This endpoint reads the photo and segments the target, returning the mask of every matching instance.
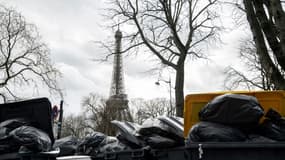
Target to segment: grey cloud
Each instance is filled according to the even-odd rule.
[[[102,58],[106,52],[90,42],[92,41],[105,40],[105,38],[112,38],[113,31],[108,31],[100,27],[104,22],[100,15],[104,6],[104,0],[8,0],[0,0],[0,2],[14,7],[21,12],[28,21],[35,24],[39,29],[44,41],[50,46],[52,59],[63,73],[62,85],[66,87],[66,102],[73,111],[77,112],[80,108],[80,103],[82,96],[86,96],[90,92],[96,92],[100,94],[108,94],[111,80],[112,65],[112,59],[105,63],[93,62],[91,58]],[[223,76],[221,71],[226,64],[236,63],[234,56],[237,51],[234,47],[236,46],[238,39],[241,35],[237,30],[222,37],[228,44],[219,48],[208,49],[214,56],[210,57],[218,63],[190,62],[186,68],[185,83],[185,94],[194,91],[200,92],[205,91],[207,92],[221,89],[220,85],[222,84]],[[156,65],[157,61],[148,55],[142,56],[132,56],[124,58],[124,68],[126,75],[126,87],[130,89],[129,97],[135,96],[159,96],[163,94],[168,95],[167,88],[159,87],[155,86],[156,77],[145,73]]]

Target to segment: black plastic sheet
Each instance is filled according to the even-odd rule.
[[[275,110],[271,108],[270,108],[265,115],[265,117],[266,117],[272,120],[273,121],[277,122],[282,119],[282,115],[278,112]]]
[[[263,142],[268,143],[272,143],[277,141],[270,139],[270,138],[255,134],[251,134],[247,136],[247,138],[246,142],[255,143],[265,143]]]
[[[145,121],[144,122],[141,126],[141,127],[138,131],[142,136],[146,136],[157,135],[164,137],[168,137],[168,138],[177,140],[181,140],[181,137],[179,131],[181,131],[180,129],[176,130],[175,128],[180,126],[179,125],[175,126],[176,125],[172,123],[168,121],[167,121],[165,117],[160,117],[158,118],[150,118]]]
[[[257,126],[260,119],[264,114],[263,108],[260,105],[255,97],[246,95],[234,94],[224,94],[226,95],[217,96],[204,107],[203,107],[199,113],[199,117],[201,121],[206,121],[224,124],[237,127],[243,130],[247,130]]]
[[[26,126],[29,125],[29,122],[24,119],[20,118],[14,118],[16,119],[11,119],[4,121],[0,123],[0,139],[3,139],[8,136],[11,131],[19,127],[26,125]]]
[[[130,149],[129,147],[122,143],[115,137],[108,136],[100,145],[99,149],[100,153],[113,152],[118,152]]]
[[[9,132],[7,128],[3,127],[1,128],[0,129],[0,140],[3,139],[5,139],[8,135]]]
[[[184,126],[184,118],[179,117],[175,116],[171,116],[168,118],[170,118],[174,121],[181,125],[182,126]]]
[[[246,135],[241,131],[239,129],[224,125],[215,123],[207,122],[200,122],[196,124],[191,128],[191,129],[188,136],[187,143],[188,144],[192,142],[242,142],[246,140]]]
[[[14,119],[9,119],[4,121],[0,123],[0,154],[16,152],[20,149],[21,145],[16,139],[14,139],[11,134],[9,133],[15,129],[25,125],[30,125],[30,121],[29,123],[26,119],[20,118],[12,118]]]
[[[142,135],[145,136],[149,136],[155,134],[163,136],[170,136],[172,135],[168,135],[168,126],[158,119],[150,118],[146,120],[145,120],[142,125],[138,132]]]
[[[148,119],[144,122],[139,130],[139,132],[142,136],[142,137],[149,146],[155,146],[157,149],[157,146],[165,148],[167,146],[175,147],[176,146],[184,146],[184,144],[183,129],[181,129],[181,125],[179,123],[175,122],[169,118],[168,118],[161,116],[162,117],[154,118],[156,119],[150,118]]]
[[[49,151],[50,151],[51,147],[51,140],[47,133],[44,132],[36,128],[29,126],[22,126],[20,127],[19,127],[10,132],[11,137],[18,143],[23,146],[24,146],[28,149],[34,152]]]
[[[104,153],[109,152],[116,152],[125,150],[129,148],[118,140],[116,137],[108,136],[105,135],[99,132],[96,132],[89,136],[87,141],[90,141],[86,143],[86,140],[83,140],[78,147],[77,155],[84,155],[95,156],[104,155]],[[95,142],[90,142],[92,141],[97,141]]]
[[[137,131],[140,127],[140,125],[134,123],[128,122],[122,122],[115,120],[113,120],[112,123],[113,124],[118,128],[118,133],[117,137],[119,141],[120,141],[124,144],[134,149],[142,148],[144,145],[143,141],[140,139],[140,135],[137,132]]]
[[[8,153],[17,152],[19,150],[20,146],[11,136],[7,136],[9,137],[6,137],[2,139],[0,139],[0,154]]]
[[[257,131],[260,135],[264,136],[277,141],[285,141],[285,125],[279,125],[281,124],[285,124],[285,120],[282,119],[278,120],[282,122],[274,123],[277,121],[273,121],[269,119],[267,119],[263,121],[258,128]]]
[[[75,154],[77,150],[77,146],[79,142],[77,138],[73,136],[69,136],[67,137],[66,137],[56,140],[53,146],[54,149],[58,148],[60,149],[60,153],[59,156],[64,156],[73,155]]]
[[[157,135],[152,135],[144,138],[146,142],[151,148],[156,149],[163,149],[168,148],[177,147],[177,142],[175,140],[165,137],[164,137]]]
[[[167,125],[168,125],[168,131],[172,133],[173,134],[177,135],[177,139],[178,137],[181,138],[184,142],[184,130],[183,126],[184,128],[183,124],[180,123],[182,122],[177,120],[177,119],[169,117],[163,116],[159,116],[158,119]]]
[[[270,108],[267,112],[265,116],[267,118],[271,120],[269,121],[271,121],[275,124],[283,128],[285,127],[285,120],[284,116],[283,118],[281,114],[272,108]]]
[[[93,132],[93,133],[85,137],[78,145],[77,151],[79,154],[90,155],[96,155],[99,151],[99,147],[102,142],[104,142],[107,137],[106,135],[100,132]]]

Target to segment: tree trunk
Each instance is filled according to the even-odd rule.
[[[184,101],[184,63],[181,63],[176,69],[176,75],[175,88],[175,92],[176,108],[176,116],[183,117]]]
[[[271,0],[271,8],[274,18],[277,27],[280,33],[279,38],[281,46],[283,52],[281,56],[283,59],[284,60],[285,58],[285,14],[282,7],[280,0]],[[285,70],[285,68],[282,69]]]
[[[255,10],[255,14],[261,27],[266,39],[267,39],[268,43],[274,54],[279,65],[284,69],[285,69],[285,55],[284,57],[285,50],[283,49],[282,48],[282,38],[281,38],[280,39],[280,43],[277,39],[278,35],[278,31],[282,37],[282,28],[278,27],[278,30],[277,32],[276,27],[278,23],[274,24],[272,20],[267,18],[263,3],[261,2],[263,1],[253,1],[253,3]]]
[[[285,82],[284,78],[278,69],[272,61],[269,55],[268,50],[265,43],[265,38],[264,40],[262,29],[257,19],[252,2],[252,0],[244,0],[245,9],[246,9],[247,18],[253,34],[253,38],[256,45],[257,53],[260,60],[260,62],[265,71],[271,82],[273,84],[276,86],[276,89],[285,89]]]

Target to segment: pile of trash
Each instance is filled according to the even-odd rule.
[[[272,109],[270,109],[265,115],[264,110],[255,97],[246,95],[234,94],[224,94],[215,98],[202,108],[199,113],[199,117],[200,121],[191,128],[188,136],[186,141],[186,145],[197,142],[268,142],[285,141],[285,120],[279,113]]]
[[[244,142],[248,143],[255,142],[272,142],[285,141],[285,120],[279,113],[272,109],[264,113],[264,110],[256,98],[251,96],[236,94],[225,94],[215,98],[202,108],[199,113],[200,122],[196,123],[191,129],[188,136],[185,141],[183,133],[184,129],[184,119],[179,117],[173,117],[160,116],[156,118],[150,118],[144,121],[142,125],[130,122],[113,120],[112,123],[118,130],[116,137],[111,137],[99,132],[95,132],[81,140],[75,140],[69,137],[56,141],[54,147],[59,147],[62,152],[59,154],[64,155],[76,154],[96,156],[109,152],[114,152],[127,150],[144,149],[162,149],[187,146],[192,143],[201,142]],[[65,141],[70,144],[68,152],[61,148],[68,146],[62,142]]]
[[[32,126],[32,123],[24,119],[20,119],[14,118],[16,119],[11,119],[4,121],[0,123],[0,154],[15,152],[19,151],[20,150],[24,150],[34,152],[42,152],[49,151],[52,147],[52,142],[48,134],[41,130]]]
[[[272,142],[285,141],[285,118],[280,115],[277,111],[270,109],[265,114],[263,108],[255,97],[251,96],[236,94],[225,94],[215,98],[202,108],[199,113],[200,122],[196,123],[191,129],[185,142],[184,135],[184,119],[179,117],[171,116],[172,117],[161,116],[154,118],[150,118],[144,121],[141,125],[131,122],[114,120],[111,122],[117,129],[117,133],[116,137],[109,136],[99,132],[94,132],[81,139],[71,136],[66,137],[56,140],[53,144],[54,138],[42,130],[35,127],[36,125],[26,119],[20,118],[9,119],[0,123],[0,155],[7,153],[17,152],[22,150],[36,153],[41,152],[45,152],[55,150],[59,147],[60,151],[58,156],[79,155],[87,155],[94,156],[103,155],[108,152],[116,152],[120,151],[141,149],[146,150],[171,148],[187,146],[192,143],[201,142]]]
[[[0,160],[3,155],[13,159],[15,152],[15,154],[19,153],[20,156],[41,156],[42,153],[49,156],[87,155],[96,156],[101,154],[103,155],[107,152],[114,152],[137,149],[155,149],[168,148],[180,146],[184,146],[183,127],[183,119],[175,117],[168,117],[162,116],[155,118],[148,119],[141,125],[135,123],[124,121],[124,122],[115,120],[111,123],[116,127],[118,132],[116,137],[109,136],[99,132],[94,132],[81,139],[71,136],[62,138],[55,141],[52,130],[51,105],[47,98],[38,98],[29,100],[4,104],[0,104],[0,112],[6,114],[1,114],[0,123]]]
[[[55,148],[60,148],[60,156],[75,155],[84,155],[97,156],[102,155],[107,152],[115,152],[128,150],[141,149],[149,150],[152,149],[159,149],[177,147],[181,146],[185,146],[183,132],[183,118],[173,117],[160,116],[156,118],[149,118],[141,125],[134,123],[126,121],[121,121],[113,120],[112,123],[117,129],[117,133],[116,137],[108,136],[102,133],[98,132],[94,132],[80,140],[76,138],[71,136],[56,140],[53,146]]]

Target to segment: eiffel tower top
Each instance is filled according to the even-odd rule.
[[[115,49],[114,56],[113,69],[111,86],[110,93],[110,98],[127,99],[127,95],[125,93],[124,79],[123,70],[123,63],[121,50],[122,32],[118,29],[115,34]]]
[[[121,39],[122,37],[122,32],[118,29],[115,34],[115,38],[117,39]]]

